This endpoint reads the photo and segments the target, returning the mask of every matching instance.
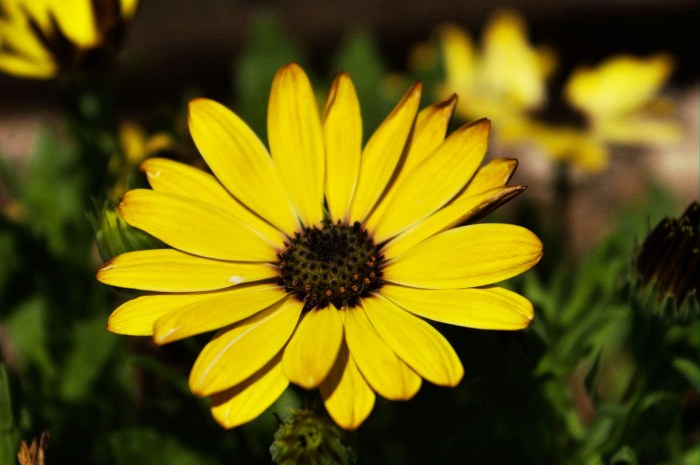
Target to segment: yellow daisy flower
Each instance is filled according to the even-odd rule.
[[[0,0],[0,71],[17,76],[35,78],[50,78],[56,76],[60,70],[94,59],[102,52],[115,48],[122,36],[125,23],[131,19],[137,6],[138,0]]]
[[[602,170],[607,166],[612,144],[642,145],[667,144],[679,142],[681,134],[680,124],[672,118],[673,103],[658,95],[673,69],[671,58],[663,54],[644,59],[627,55],[615,55],[593,68],[580,67],[575,70],[566,82],[563,96],[566,103],[585,117],[585,126],[562,125],[531,120],[523,126],[522,139],[533,141],[554,159],[571,161],[584,171],[593,172]]]
[[[555,68],[555,61],[552,53],[547,49],[534,47],[528,40],[526,22],[517,12],[510,10],[498,10],[485,27],[480,48],[476,47],[468,33],[458,26],[446,25],[439,28],[438,37],[445,69],[445,81],[437,92],[446,96],[456,91],[462,98],[456,109],[459,116],[466,120],[472,120],[487,115],[496,122],[501,137],[507,137],[513,132],[519,134],[520,123],[530,112],[543,106],[546,101],[546,80]]]
[[[642,58],[626,55],[613,56],[594,68],[579,68],[574,71],[565,85],[564,98],[568,103],[586,116],[591,132],[598,138],[611,143],[634,144],[640,143],[653,144],[677,142],[680,137],[680,125],[669,117],[672,104],[660,97],[659,92],[666,83],[673,69],[673,61],[669,56],[661,54],[647,58]]]
[[[352,81],[343,72],[334,80],[321,118],[309,79],[297,64],[281,67],[273,81],[268,110],[269,151],[245,123],[225,107],[208,99],[194,99],[188,108],[191,136],[214,175],[167,159],[147,159],[142,166],[152,188],[128,191],[119,206],[127,223],[153,235],[173,248],[124,253],[102,266],[96,276],[106,284],[153,292],[122,304],[109,318],[108,329],[121,334],[152,336],[158,345],[208,331],[219,330],[197,358],[189,378],[190,389],[199,396],[212,396],[212,414],[223,427],[233,427],[254,419],[282,394],[290,382],[307,389],[318,389],[330,416],[343,428],[356,429],[372,411],[376,393],[390,400],[408,400],[418,392],[423,379],[441,386],[456,386],[464,375],[460,360],[448,341],[422,318],[474,328],[515,330],[526,327],[534,317],[531,303],[522,296],[493,284],[529,270],[542,257],[542,242],[527,229],[509,224],[470,224],[523,190],[523,186],[506,186],[516,166],[515,160],[495,159],[479,170],[486,148],[490,123],[484,119],[445,135],[456,97],[418,111],[422,87],[414,84],[363,147],[360,108]]]

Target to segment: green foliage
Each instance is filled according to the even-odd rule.
[[[304,56],[300,49],[284,31],[277,18],[270,14],[261,11],[251,22],[250,38],[246,48],[241,55],[234,69],[235,103],[234,107],[237,112],[263,141],[267,139],[267,103],[273,77],[279,68],[286,63],[294,61],[303,64]]]
[[[14,462],[19,444],[17,427],[14,422],[14,417],[12,409],[12,400],[11,396],[8,376],[4,365],[0,363],[0,463],[9,464]]]

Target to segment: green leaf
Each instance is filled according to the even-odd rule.
[[[7,321],[7,325],[15,347],[17,351],[21,369],[26,369],[31,365],[37,366],[42,378],[49,380],[53,379],[56,373],[56,369],[48,348],[48,335],[46,330],[48,313],[48,305],[45,297],[40,294],[35,294],[13,309]]]
[[[700,391],[700,367],[697,362],[686,358],[677,358],[672,361],[672,366],[681,373],[690,383],[697,391]]]
[[[636,455],[632,449],[628,446],[624,446],[614,454],[610,461],[610,465],[637,465],[638,463]]]
[[[89,170],[81,161],[80,153],[74,145],[67,140],[59,139],[46,130],[41,130],[39,134],[30,164],[29,173],[23,192],[23,202],[27,211],[28,222],[34,234],[45,239],[52,254],[74,263],[84,263],[88,248],[75,246],[89,243],[91,235],[89,225],[85,217],[89,199]]]
[[[10,464],[15,463],[15,459],[18,448],[19,440],[19,436],[14,423],[9,382],[4,365],[0,363],[0,463],[5,464]]]
[[[597,396],[596,387],[597,386],[599,371],[600,373],[600,364],[601,358],[603,351],[599,350],[594,358],[593,363],[585,378],[584,383],[586,390],[594,401]]]
[[[284,32],[278,19],[270,13],[262,12],[253,18],[249,41],[234,69],[236,109],[238,113],[263,141],[266,141],[266,129],[267,103],[272,80],[278,69],[285,64],[294,61],[302,61],[302,53],[291,38]]]
[[[76,401],[87,397],[95,381],[105,367],[109,359],[113,354],[119,337],[106,331],[106,317],[100,315],[92,319],[78,322],[73,329],[71,339],[73,343],[62,371],[61,383],[59,392],[62,398],[69,401]]]

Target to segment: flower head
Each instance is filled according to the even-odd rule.
[[[700,316],[700,306],[697,301],[700,290],[700,205],[696,200],[686,210],[680,218],[665,218],[648,234],[643,243],[635,262],[640,288],[637,294],[639,306],[670,321],[690,321]]]
[[[542,242],[528,230],[509,224],[470,224],[523,190],[523,186],[506,186],[517,164],[513,159],[495,159],[479,170],[486,148],[490,123],[483,119],[445,135],[456,97],[418,111],[422,85],[414,85],[362,148],[362,121],[353,83],[345,73],[337,75],[321,116],[308,78],[297,64],[281,67],[273,81],[268,110],[269,151],[241,119],[212,100],[194,99],[188,108],[191,136],[214,175],[165,159],[148,159],[142,165],[152,188],[129,191],[120,204],[121,214],[128,223],[153,235],[173,248],[124,253],[101,267],[97,278],[107,284],[153,292],[122,304],[110,317],[109,330],[123,334],[151,335],[159,345],[208,331],[219,330],[197,358],[189,378],[190,389],[199,396],[212,396],[212,414],[226,428],[254,419],[284,391],[290,382],[307,389],[319,389],[328,413],[341,427],[356,429],[372,411],[376,393],[390,400],[409,400],[419,389],[423,379],[442,386],[456,386],[464,373],[459,359],[447,340],[422,318],[474,328],[515,330],[527,327],[534,315],[529,300],[493,284],[528,270],[542,257]]]
[[[500,132],[508,133],[511,125],[519,125],[526,114],[541,107],[546,101],[546,80],[554,68],[554,58],[547,49],[534,47],[528,40],[525,21],[517,12],[509,10],[499,10],[485,26],[480,50],[476,48],[470,36],[462,29],[453,25],[442,26],[438,35],[445,68],[445,81],[439,93],[446,95],[454,91],[460,95],[461,100],[457,107],[458,114],[465,120],[472,120],[487,115],[494,120]]]
[[[50,78],[55,76],[62,70],[97,59],[105,53],[113,51],[121,40],[125,24],[134,14],[138,0],[0,0],[0,71],[22,77],[41,78]]]

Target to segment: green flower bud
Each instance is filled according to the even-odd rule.
[[[102,260],[106,261],[120,254],[131,251],[157,248],[163,245],[159,241],[143,231],[134,228],[130,226],[123,220],[115,206],[110,201],[105,201],[101,206],[97,206],[94,213],[89,216],[95,230],[96,240],[99,252]]]
[[[331,419],[319,415],[309,410],[292,410],[290,416],[282,422],[274,436],[275,440],[270,448],[273,461],[278,465],[353,465],[358,462],[354,450],[348,445],[350,437],[349,433],[341,429]]]

